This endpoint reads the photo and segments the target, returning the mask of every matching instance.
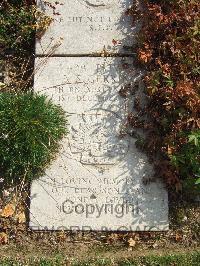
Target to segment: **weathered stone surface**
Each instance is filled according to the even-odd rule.
[[[36,230],[40,229],[57,230],[61,229],[94,230],[113,230],[132,231],[155,230],[168,230],[168,206],[167,193],[163,184],[157,181],[148,185],[143,185],[142,178],[152,174],[152,168],[145,155],[138,151],[135,145],[136,139],[126,136],[122,138],[121,134],[124,130],[124,125],[128,111],[132,109],[132,103],[129,98],[121,98],[118,93],[122,85],[131,84],[139,77],[140,73],[132,68],[132,58],[71,58],[41,58],[36,60],[35,90],[46,94],[63,107],[69,116],[69,135],[62,143],[62,149],[57,159],[47,171],[45,176],[33,182],[31,190],[30,223],[30,227]]]
[[[38,4],[42,10],[54,18],[54,21],[42,38],[37,40],[36,49],[36,54],[51,54],[52,52],[56,54],[87,54],[100,53],[105,49],[110,52],[130,53],[130,46],[133,42],[133,35],[136,30],[132,23],[131,18],[124,14],[128,7],[130,7],[132,0],[60,0],[61,5],[56,5],[56,9],[55,12],[61,15],[53,15],[52,9],[45,5],[43,0],[38,0]],[[53,3],[56,1],[50,0],[48,2]]]

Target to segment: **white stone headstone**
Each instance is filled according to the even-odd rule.
[[[35,230],[74,230],[145,231],[151,230],[156,231],[168,230],[168,200],[167,193],[163,183],[158,180],[147,185],[143,185],[143,178],[153,175],[152,167],[148,162],[147,157],[135,147],[136,139],[129,136],[121,136],[125,129],[126,117],[133,107],[132,99],[120,97],[118,93],[122,86],[133,83],[140,75],[139,71],[133,68],[133,62],[131,58],[76,57],[58,58],[37,58],[35,67],[36,71],[34,88],[37,92],[47,94],[55,103],[60,104],[69,116],[69,135],[62,143],[62,148],[57,159],[47,171],[45,176],[33,182],[31,189],[30,227]]]
[[[127,9],[132,4],[132,0],[59,0],[55,10],[56,15],[53,15],[52,8],[45,4],[43,0],[38,0],[38,6],[53,18],[53,22],[42,38],[37,40],[36,47],[36,55],[47,54],[51,54],[52,52],[57,55],[86,54],[93,54],[100,53],[104,50],[114,53],[131,53],[130,47],[134,41],[134,33],[137,27],[133,25],[131,17],[127,16],[125,13]],[[55,5],[55,0],[49,0],[47,1]]]

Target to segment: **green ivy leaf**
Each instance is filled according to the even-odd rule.
[[[190,136],[189,134],[189,143],[194,142],[195,146],[199,145],[198,144],[198,138],[195,134],[191,134]]]
[[[199,177],[195,183],[196,185],[200,184],[200,179]]]

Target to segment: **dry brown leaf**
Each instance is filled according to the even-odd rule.
[[[137,232],[134,237],[135,240],[138,241],[140,240],[140,236]]]
[[[108,237],[107,242],[111,244],[114,242],[118,241],[119,237],[118,238],[118,234],[113,233]]]
[[[175,238],[177,242],[181,242],[183,240],[183,236],[179,233],[176,233]]]
[[[0,232],[0,244],[7,244],[8,242],[8,235],[6,233],[2,232],[1,234]]]
[[[0,212],[1,217],[5,217],[6,218],[10,217],[14,214],[15,210],[15,206],[12,204],[10,203],[8,204],[3,208],[1,214]]]
[[[151,246],[155,249],[159,246],[157,242],[156,242]]]
[[[136,241],[132,238],[131,237],[128,241],[129,248],[130,247],[135,247],[136,243]]]
[[[21,212],[19,213],[14,217],[18,220],[19,223],[25,223],[26,221],[26,217],[24,212]]]
[[[61,242],[65,242],[67,240],[67,236],[64,231],[61,231],[57,236],[57,241],[63,243]]]

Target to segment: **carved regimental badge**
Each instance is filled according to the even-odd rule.
[[[72,126],[70,134],[71,136],[69,142],[70,149],[72,154],[77,155],[76,157],[79,162],[83,164],[90,165],[115,165],[125,158],[124,157],[128,152],[129,147],[129,143],[128,139],[124,138],[120,139],[120,127],[122,124],[122,120],[117,114],[107,111],[102,112],[94,114],[84,114],[80,116],[76,124]]]

